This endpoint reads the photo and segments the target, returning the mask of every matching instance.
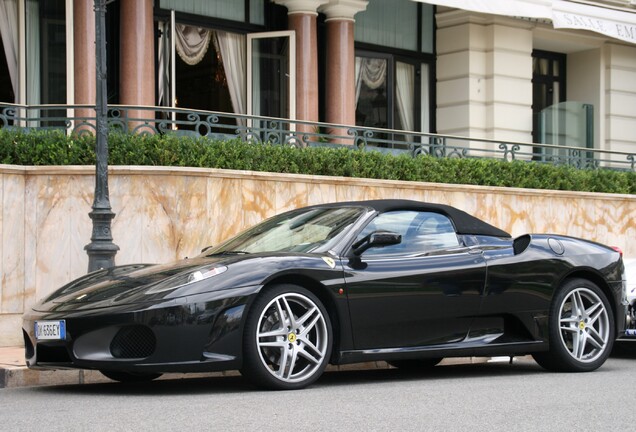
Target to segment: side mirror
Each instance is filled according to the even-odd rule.
[[[381,247],[395,245],[401,243],[402,235],[388,231],[376,231],[371,233],[352,245],[354,256],[360,256],[363,252],[372,247]]]

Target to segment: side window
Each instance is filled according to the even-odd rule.
[[[453,224],[449,218],[441,214],[430,212],[404,211],[394,211],[380,214],[368,224],[358,236],[357,241],[374,231],[390,231],[402,235],[402,240],[401,244],[377,248],[370,248],[362,255],[380,255],[384,256],[397,255],[414,255],[426,253],[436,250],[451,248],[459,246],[459,242]]]

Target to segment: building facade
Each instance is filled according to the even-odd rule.
[[[108,4],[106,37],[108,49],[108,98],[110,104],[177,107],[284,118],[511,141],[556,144],[633,153],[636,142],[636,6],[635,0],[578,1],[534,0],[481,1],[467,0],[119,0]],[[0,0],[0,102],[24,104],[93,104],[95,100],[95,20],[92,0]]]

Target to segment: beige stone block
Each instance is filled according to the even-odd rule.
[[[530,104],[526,105],[503,102],[493,104],[491,108],[492,116],[491,126],[496,130],[509,131],[517,131],[525,134],[524,139],[518,139],[517,141],[525,142],[529,143],[532,142],[532,109]],[[495,139],[505,139],[501,135],[497,134]]]
[[[438,82],[438,107],[442,107],[454,105],[468,104],[471,96],[471,91],[477,94],[482,83],[479,82],[479,78],[470,78],[466,77],[440,82]]]
[[[533,41],[532,30],[518,25],[512,26],[510,25],[494,24],[490,27],[494,50],[508,50],[514,52],[527,53],[528,55],[532,52],[533,46]]]
[[[494,51],[490,56],[490,60],[486,69],[486,75],[493,75],[502,76],[530,81],[532,78],[532,61],[531,52]]]
[[[632,94],[636,93],[636,69],[626,69],[612,68],[605,71],[606,79],[606,91],[615,92],[623,92]]]
[[[243,219],[241,215],[243,202],[241,198],[242,190],[242,180],[229,177],[209,177],[207,184],[207,218],[209,225],[202,236],[207,239],[206,245],[218,245],[234,235],[245,229]]]
[[[437,81],[439,83],[445,81],[460,79],[467,77],[471,70],[471,65],[474,58],[483,59],[483,54],[477,53],[472,53],[468,51],[459,51],[437,56],[439,57],[436,65]]]
[[[112,224],[113,241],[120,249],[114,259],[117,265],[150,262],[151,257],[144,256],[144,231],[146,220],[145,216],[146,208],[146,192],[144,175],[120,175],[110,176],[111,204],[116,215]]]
[[[606,116],[611,117],[617,116],[631,118],[636,121],[636,92],[629,93],[617,91],[608,91],[606,94],[608,102],[606,108]],[[636,135],[634,135],[634,139],[636,140]],[[636,74],[633,78],[636,79]]]
[[[605,46],[607,62],[608,67],[612,68],[629,69],[636,70],[636,47],[629,45],[607,43]]]
[[[636,144],[636,137],[634,133],[636,129],[636,117],[628,118],[612,117],[606,120],[607,124],[606,133],[607,139],[613,142],[618,141],[631,142]],[[629,152],[633,154],[634,152],[633,146]]]
[[[1,262],[0,279],[2,283],[2,291],[0,295],[0,313],[22,313],[24,302],[24,263],[25,233],[24,229],[25,207],[24,202],[25,180],[23,175],[5,174],[0,184],[2,191],[0,198],[2,204],[0,230],[2,237],[0,251]]]
[[[276,209],[275,205],[276,201],[276,183],[258,179],[256,180],[243,179],[241,192],[242,210],[239,214],[243,219],[243,227],[250,227],[276,214]]]
[[[0,316],[0,347],[23,346],[24,341],[22,333],[22,314],[14,314],[2,313]]]

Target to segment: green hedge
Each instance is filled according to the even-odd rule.
[[[145,136],[111,133],[109,137],[109,165],[144,165],[202,167],[273,172],[446,183],[614,193],[636,194],[636,172],[608,170],[581,170],[570,167],[519,161],[510,162],[495,160],[396,156],[374,152],[353,151],[347,148],[313,148],[299,149],[283,146],[248,144],[239,140],[223,141],[165,135],[151,135]],[[20,165],[94,165],[94,136],[66,136],[60,132],[24,132],[0,129],[0,163]]]

